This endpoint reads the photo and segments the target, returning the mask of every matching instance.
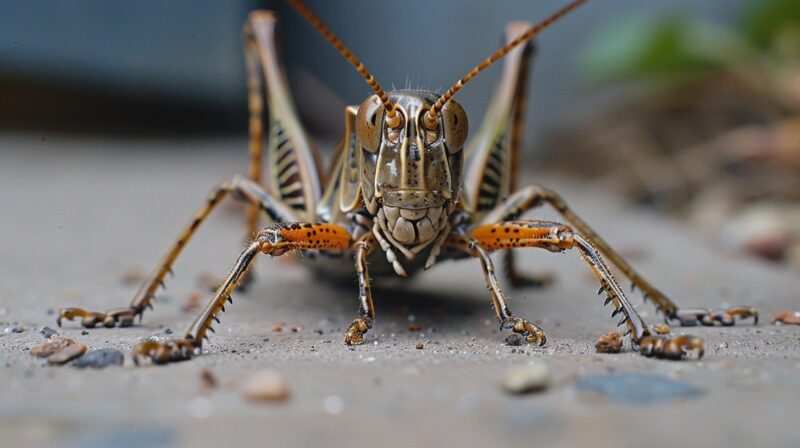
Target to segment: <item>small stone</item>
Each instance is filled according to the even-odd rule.
[[[186,302],[182,306],[182,310],[185,312],[191,312],[199,308],[201,304],[202,294],[198,291],[193,291],[187,298]]]
[[[32,356],[43,357],[47,357],[62,350],[75,342],[72,339],[56,335],[44,342],[32,348],[30,352]]]
[[[523,341],[523,337],[518,334],[515,333],[511,334],[505,338],[505,344],[508,346],[519,346],[521,345]]]
[[[81,335],[89,335],[90,333],[90,332],[86,330],[82,330],[81,333]]]
[[[218,383],[215,376],[211,370],[206,368],[201,371],[200,376],[202,386],[206,389],[211,389],[216,388]]]
[[[141,267],[137,266],[130,266],[123,271],[120,275],[120,283],[127,285],[136,285],[144,281],[145,277],[145,272]]]
[[[246,381],[242,389],[243,395],[248,399],[254,401],[285,401],[289,396],[289,390],[287,382],[277,371],[268,369],[256,373]]]
[[[283,324],[279,323],[280,324],[276,324],[272,329],[272,331],[277,333],[282,332],[283,328]]]
[[[92,350],[73,362],[73,366],[80,368],[90,367],[98,369],[113,365],[122,365],[124,362],[124,354],[119,350],[111,348]]]
[[[48,363],[52,365],[62,365],[84,354],[87,349],[86,345],[79,343],[73,343],[68,345],[61,350],[47,357]]]
[[[199,274],[197,278],[197,282],[198,286],[210,292],[216,292],[221,282],[220,278],[208,272],[204,272]]]
[[[46,326],[42,328],[41,333],[45,338],[49,339],[53,336],[58,334],[59,333],[55,330],[49,327]]]
[[[617,332],[613,331],[603,335],[599,337],[595,344],[596,351],[599,353],[618,353],[621,351],[623,336]]]
[[[421,350],[424,349],[424,345],[423,342],[418,342],[415,347],[416,347],[417,350]]]
[[[587,376],[580,379],[575,386],[577,390],[592,393],[609,398],[614,401],[639,404],[649,404],[668,401],[679,398],[695,396],[700,394],[700,390],[691,384],[671,379],[661,375],[632,373],[612,373],[608,374],[596,374]]]
[[[15,333],[22,333],[26,330],[22,327],[17,326],[17,327],[12,328],[12,332]]]
[[[413,322],[411,323],[410,323],[408,327],[408,331],[415,332],[421,331],[423,328],[419,323]]]
[[[658,324],[653,326],[653,329],[656,334],[660,334],[663,335],[671,333],[671,329],[668,325],[664,324]]]
[[[550,383],[550,374],[547,366],[544,362],[536,361],[528,365],[514,368],[507,371],[503,381],[503,387],[506,392],[513,394],[522,394],[541,391],[547,388]]]
[[[170,328],[166,328],[164,331],[165,334],[173,334],[173,330]]]
[[[778,313],[772,317],[771,322],[773,325],[784,324],[789,324],[800,325],[800,311],[788,311],[782,311]]]

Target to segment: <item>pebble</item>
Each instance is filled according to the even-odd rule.
[[[778,313],[772,317],[771,322],[773,325],[782,324],[789,324],[800,325],[800,311],[790,311],[782,311]]]
[[[80,358],[74,361],[72,365],[81,368],[90,367],[99,369],[100,368],[104,368],[110,365],[122,365],[124,362],[124,354],[119,350],[111,348],[106,348],[90,351]]]
[[[146,273],[141,267],[135,266],[129,266],[121,273],[119,279],[121,284],[128,285],[137,285],[145,280]]]
[[[621,350],[623,337],[620,333],[613,331],[603,335],[599,337],[595,343],[595,348],[598,353],[619,353]]]
[[[664,324],[658,324],[653,326],[653,330],[655,333],[663,335],[671,333],[671,329],[668,325]]]
[[[73,343],[68,345],[61,350],[47,357],[48,363],[52,365],[62,365],[84,354],[87,349],[86,345],[79,343]]]
[[[580,391],[591,392],[610,399],[614,401],[635,404],[651,404],[674,400],[680,398],[700,395],[700,389],[690,384],[669,378],[662,375],[633,373],[610,373],[589,375],[582,378],[576,383],[575,388]]]
[[[289,388],[287,382],[277,371],[268,369],[257,372],[246,381],[242,389],[243,396],[248,399],[254,401],[285,401],[289,396]]]
[[[422,330],[422,326],[419,323],[413,322],[411,323],[410,323],[408,327],[408,331],[413,332],[417,332]]]
[[[84,331],[81,331],[81,335],[89,335],[90,333],[90,332],[86,330],[82,330]]]
[[[523,337],[521,335],[514,333],[515,334],[511,334],[505,338],[505,344],[508,346],[519,346],[521,345],[523,341]]]
[[[32,348],[30,352],[32,356],[43,357],[47,357],[56,353],[62,350],[68,346],[76,342],[72,339],[56,335],[44,342]]]
[[[424,343],[422,342],[418,342],[415,347],[416,347],[417,350],[421,350],[424,349]]]
[[[531,364],[510,369],[506,373],[503,382],[503,387],[506,392],[513,394],[522,394],[545,390],[550,384],[550,374],[547,366],[544,362],[536,361]]]
[[[14,333],[23,333],[25,331],[23,327],[15,327],[10,330]]]
[[[206,389],[211,389],[216,388],[218,383],[215,376],[211,370],[205,367],[200,374],[200,378],[202,386]]]
[[[53,336],[58,334],[59,333],[55,330],[49,327],[46,326],[42,328],[41,333],[45,338],[49,339]]]

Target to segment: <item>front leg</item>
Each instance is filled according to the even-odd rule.
[[[545,333],[540,327],[524,319],[512,315],[506,296],[501,287],[497,278],[492,261],[487,252],[474,237],[462,235],[450,235],[445,242],[445,246],[470,255],[480,260],[484,273],[485,278],[492,300],[494,308],[502,329],[509,329],[525,338],[527,342],[543,346],[547,340]]]
[[[645,299],[650,299],[664,315],[666,321],[677,321],[684,326],[691,326],[701,324],[711,326],[717,323],[728,326],[735,324],[736,318],[743,319],[752,317],[757,324],[759,314],[753,307],[735,307],[713,311],[702,308],[682,309],[640,274],[581,218],[574,212],[558,194],[550,190],[535,185],[518,191],[480,220],[480,224],[489,225],[498,222],[514,220],[527,211],[543,204],[549,204],[565,218],[580,234],[606,257],[637,287],[643,292]]]
[[[262,230],[239,257],[233,268],[212,298],[182,338],[163,341],[149,340],[140,344],[135,348],[134,359],[137,363],[140,357],[150,358],[155,364],[161,364],[188,359],[202,348],[202,341],[208,337],[208,331],[213,333],[212,322],[219,322],[218,314],[225,311],[225,302],[232,302],[230,295],[249,269],[256,255],[260,253],[277,256],[293,250],[322,250],[343,251],[351,249],[350,233],[344,228],[333,224],[288,223],[272,225]]]
[[[375,315],[371,292],[370,282],[367,270],[366,258],[375,248],[376,241],[373,234],[371,233],[365,235],[355,243],[355,267],[358,278],[359,288],[359,315],[351,324],[345,334],[345,343],[348,345],[359,345],[363,343],[365,333],[371,328]]]

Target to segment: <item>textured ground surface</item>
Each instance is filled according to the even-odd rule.
[[[192,446],[225,446],[237,441],[272,446],[454,446],[579,446],[666,446],[800,446],[800,327],[771,327],[766,320],[778,310],[800,307],[800,281],[794,273],[714,250],[695,231],[625,207],[599,189],[562,179],[538,178],[539,182],[559,188],[578,211],[680,304],[710,306],[745,303],[759,307],[763,317],[760,326],[689,330],[706,339],[707,355],[701,362],[651,361],[629,351],[616,355],[595,355],[593,341],[614,327],[589,271],[576,254],[523,253],[525,268],[558,272],[558,283],[544,290],[510,290],[515,314],[540,320],[551,341],[543,348],[505,346],[495,323],[478,262],[442,264],[411,282],[375,288],[378,319],[366,345],[350,350],[340,341],[355,311],[355,290],[322,284],[295,264],[265,258],[258,262],[258,282],[245,294],[238,294],[202,357],[167,367],[111,367],[98,371],[48,367],[27,352],[42,339],[41,326],[56,326],[53,311],[68,304],[100,309],[126,304],[137,286],[120,283],[120,274],[132,265],[150,269],[214,183],[245,169],[244,142],[124,142],[0,137],[0,427],[0,446]],[[86,334],[73,322],[59,331],[94,348],[112,347],[127,350],[141,338],[171,329],[180,334],[194,317],[180,310],[201,272],[225,273],[242,246],[239,208],[224,205],[181,258],[154,312],[147,314],[143,325],[126,329],[95,329]],[[659,375],[696,388],[688,397],[642,404],[641,378],[624,376],[623,388],[606,397],[578,390],[576,383],[607,373]],[[261,368],[276,368],[289,382],[292,397],[284,404],[253,404],[243,400],[240,389],[247,377]],[[536,360],[548,364],[553,384],[546,392],[520,397],[507,395],[500,386],[506,369]],[[208,367],[221,385],[210,392],[201,387],[200,372]],[[656,321],[652,308],[636,296],[633,301],[651,323]],[[272,332],[277,322],[300,331]],[[423,326],[420,332],[408,332],[410,319]],[[415,348],[418,341],[429,341],[423,351]]]

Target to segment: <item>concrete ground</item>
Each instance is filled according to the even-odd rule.
[[[0,136],[0,297],[0,446],[134,447],[185,446],[595,446],[800,446],[800,327],[773,327],[767,321],[776,311],[800,308],[800,278],[794,273],[710,247],[695,230],[628,207],[600,186],[536,175],[537,181],[559,189],[580,214],[680,305],[714,307],[723,303],[755,305],[762,313],[762,323],[728,328],[676,328],[705,338],[707,354],[701,361],[676,362],[646,359],[629,350],[615,356],[595,354],[594,339],[615,328],[588,269],[576,253],[553,254],[528,250],[520,255],[526,269],[557,272],[557,283],[542,290],[510,290],[514,313],[540,322],[550,340],[545,347],[507,347],[493,315],[477,261],[446,262],[410,281],[374,288],[378,318],[366,344],[351,350],[342,343],[343,331],[356,313],[355,288],[334,287],[310,276],[299,265],[279,259],[258,260],[258,281],[245,293],[238,293],[201,357],[165,367],[126,365],[98,370],[48,366],[27,352],[43,340],[40,328],[55,325],[54,311],[65,305],[99,309],[126,305],[137,286],[120,282],[121,273],[135,265],[150,270],[214,183],[246,168],[245,141],[88,141],[58,137]],[[226,204],[209,222],[181,258],[154,312],[147,313],[142,325],[124,329],[94,329],[85,334],[77,323],[67,323],[59,331],[94,348],[113,347],[126,351],[143,338],[169,329],[181,334],[194,317],[181,309],[202,271],[224,275],[243,246],[240,207]],[[627,382],[625,391],[605,395],[578,390],[575,384],[598,375],[634,372],[697,387],[689,397],[643,404],[636,398],[649,392]],[[242,399],[241,386],[257,369],[274,368],[288,380],[291,396],[285,403],[252,403]],[[524,396],[509,396],[500,385],[508,368],[538,361],[548,364],[552,385],[547,391]],[[205,390],[199,376],[208,368],[219,381],[217,389]],[[636,293],[632,299],[647,321],[659,320]],[[410,320],[422,325],[422,331],[408,331]],[[282,333],[272,331],[277,322],[286,324]]]

